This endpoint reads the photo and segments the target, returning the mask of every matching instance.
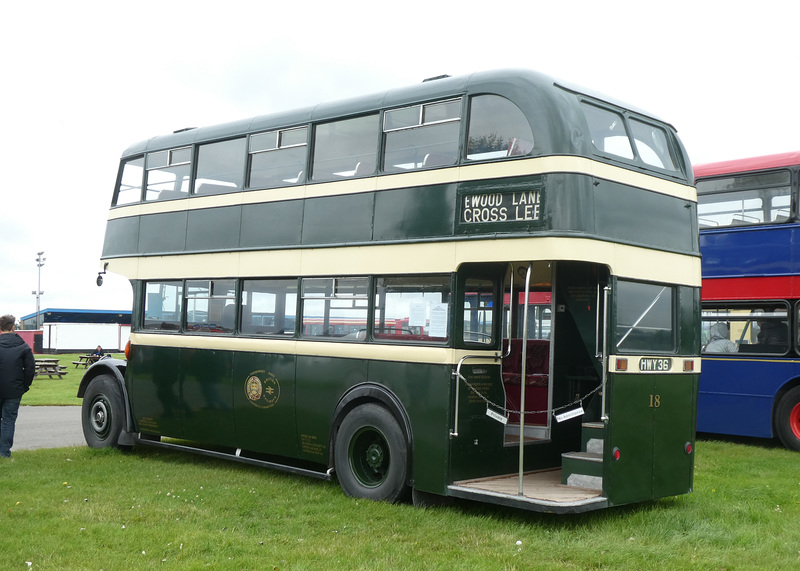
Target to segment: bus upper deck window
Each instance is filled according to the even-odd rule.
[[[602,152],[612,154],[627,159],[633,159],[634,155],[622,115],[610,110],[586,103],[581,104],[588,125],[590,137],[595,148]]]
[[[302,127],[268,132],[251,135],[249,150],[250,159],[249,170],[249,188],[258,188],[277,187],[304,183],[306,179],[307,139],[307,127]]]
[[[194,193],[199,195],[218,194],[238,191],[243,188],[245,153],[245,138],[239,138],[230,140],[202,145],[198,147],[197,168]]]
[[[188,197],[191,173],[191,147],[181,148],[149,153],[146,158],[146,189],[145,200],[149,201]]]
[[[461,111],[461,99],[450,100],[395,109],[386,111],[384,115],[384,147],[383,168],[384,172],[403,172],[422,168],[454,165],[457,161]]]
[[[526,155],[533,149],[534,139],[531,127],[526,117],[514,103],[498,95],[480,95],[472,98],[470,106],[469,127],[466,155],[467,160],[481,160]]]
[[[139,157],[135,159],[126,161],[122,165],[122,170],[114,201],[114,205],[123,205],[135,203],[141,200],[144,169],[144,157]]]
[[[653,166],[663,169],[673,171],[677,170],[670,147],[669,139],[665,130],[660,127],[634,119],[630,119],[630,125],[637,152],[642,161],[647,164]]]
[[[312,168],[312,179],[316,181],[329,181],[374,174],[376,164],[378,127],[377,122],[378,114],[360,117],[316,125],[314,133],[314,142]]]
[[[698,196],[698,214],[700,227],[734,226],[788,222],[791,218],[791,172],[781,168],[780,170],[755,174],[740,175],[698,180],[696,184]]]

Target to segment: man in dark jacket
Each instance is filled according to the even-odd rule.
[[[15,317],[11,315],[0,316],[0,457],[9,458],[14,436],[15,424],[22,395],[29,390],[35,374],[35,361],[31,349],[20,336],[14,333]]]

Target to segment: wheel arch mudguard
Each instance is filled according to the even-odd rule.
[[[329,467],[334,466],[334,449],[336,437],[339,428],[343,420],[351,410],[362,404],[376,402],[384,406],[392,413],[399,423],[408,444],[408,452],[409,475],[411,478],[411,472],[413,453],[413,434],[410,421],[407,413],[399,398],[386,386],[376,383],[363,383],[349,389],[342,397],[336,407],[332,416],[332,422],[329,439]]]
[[[777,437],[776,416],[778,406],[782,398],[791,390],[800,385],[800,377],[793,377],[785,382],[778,390],[775,394],[772,405],[770,423],[771,437]]]
[[[132,444],[133,442],[122,441],[129,437],[133,439],[134,433],[133,422],[128,395],[124,380],[127,362],[124,360],[108,357],[101,359],[93,364],[87,369],[82,378],[78,389],[77,398],[83,398],[87,388],[92,380],[97,377],[105,374],[110,376],[117,381],[123,396],[123,405],[125,409],[125,413],[123,419],[123,433],[120,438],[120,444]]]

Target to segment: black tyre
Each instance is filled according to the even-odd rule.
[[[120,447],[119,440],[123,424],[124,406],[121,388],[117,380],[105,373],[91,380],[85,392],[82,405],[82,426],[85,439],[89,447],[93,448]]]
[[[348,496],[382,501],[393,502],[404,499],[407,493],[408,467],[408,443],[398,422],[388,410],[377,404],[369,403],[357,407],[346,416],[337,433],[334,446],[334,466],[340,486]]]
[[[790,390],[781,398],[776,409],[775,418],[775,427],[779,438],[785,447],[792,450],[800,451],[800,385]]]

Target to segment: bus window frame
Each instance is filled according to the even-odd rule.
[[[117,183],[112,198],[112,207],[121,206],[126,206],[143,202],[144,188],[146,177],[146,154],[142,154],[133,156],[120,161],[120,165],[118,171]],[[125,170],[128,165],[132,165],[137,161],[142,161],[139,167],[141,171],[140,176],[138,197],[134,200],[119,204],[120,191],[125,177]],[[137,187],[131,185],[131,191]]]
[[[535,131],[528,118],[515,102],[501,95],[493,93],[479,93],[471,95],[466,103],[466,118],[462,136],[463,154],[461,158],[465,164],[476,164],[484,162],[496,162],[529,157],[536,147],[536,136]],[[525,122],[530,133],[530,140],[513,137],[508,143],[505,156],[475,156],[479,154],[489,155],[503,151],[501,150],[470,154],[470,147],[473,118],[475,114],[474,102],[482,98],[494,98],[503,101],[512,106]],[[525,148],[524,143],[530,144],[529,148]]]
[[[312,122],[311,127],[309,150],[307,157],[308,173],[305,180],[314,183],[323,183],[375,176],[378,170],[382,148],[380,130],[382,115],[380,110],[315,122]],[[325,141],[325,145],[320,144],[323,139],[319,134],[321,128],[340,123],[368,119],[375,121],[375,130],[372,134],[374,141],[371,153],[372,164],[370,170],[363,172],[359,171],[362,161],[355,160],[352,172],[346,171],[333,171],[327,168],[320,175],[318,166],[322,166],[325,160],[341,160],[347,156],[356,159],[364,155],[342,155],[332,158],[318,157],[317,152],[322,148],[328,149],[329,142]]]
[[[600,149],[591,141],[591,132],[586,133],[590,136],[588,143],[594,156],[613,162],[621,163],[627,166],[650,171],[665,176],[682,180],[686,178],[687,167],[682,158],[682,154],[676,147],[677,139],[664,122],[660,124],[644,115],[638,114],[606,102],[578,94],[579,106],[582,112],[585,105],[618,115],[622,120],[626,137],[632,153],[632,158]],[[637,144],[638,139],[634,139],[630,123],[633,120],[662,131],[668,138],[667,143],[669,156],[675,166],[674,170],[667,169],[649,163],[642,159]]]
[[[192,192],[195,181],[195,176],[196,154],[194,145],[184,145],[184,146],[147,152],[145,156],[145,164],[144,187],[142,199],[146,203],[151,203],[160,202],[164,200],[174,200],[188,198],[192,196]],[[175,167],[182,167],[188,165],[188,179],[185,186],[186,190],[183,190],[184,186],[183,181],[178,185],[176,176],[176,185],[179,186],[179,190],[171,189],[170,193],[179,193],[179,196],[173,196],[169,195],[162,198],[162,194],[166,190],[159,190],[158,195],[154,198],[148,199],[148,193],[150,189],[150,183],[149,178],[151,172],[166,172]],[[164,164],[158,163],[150,167],[151,157],[154,161],[161,154],[166,155],[166,161]],[[180,151],[188,151],[188,159],[177,159],[173,162],[174,154]],[[163,183],[155,182],[154,186]]]
[[[254,190],[280,188],[304,184],[311,179],[308,175],[310,167],[310,138],[312,131],[312,124],[305,124],[250,133],[247,137],[245,168],[245,185],[244,190]],[[254,186],[252,182],[253,166],[253,159],[257,156],[273,153],[281,154],[282,151],[289,151],[301,149],[305,148],[301,169],[295,181],[290,181],[286,179],[282,179],[281,183],[274,183],[266,185],[261,184]],[[275,141],[274,146],[267,148],[259,148],[253,151],[253,139],[275,133]],[[282,144],[285,134],[301,131],[305,130],[305,140],[301,143]]]
[[[614,276],[612,282],[613,310],[610,316],[612,321],[609,335],[612,351],[620,354],[635,355],[643,352],[655,354],[673,355],[678,354],[679,348],[678,340],[679,336],[678,324],[680,323],[680,316],[678,312],[680,307],[680,301],[677,290],[677,286],[673,283],[652,282],[625,278]],[[651,341],[645,344],[646,349],[635,346],[631,348],[621,347],[631,334],[660,300],[664,291],[669,291],[670,341],[671,345],[669,349],[663,348],[655,349],[658,343]],[[620,325],[620,314],[621,302],[627,302],[632,299],[632,294],[622,295],[620,288],[621,283],[640,286],[660,287],[662,290],[645,310],[639,314],[632,324]],[[622,328],[627,328],[622,336],[619,335]]]
[[[793,322],[792,315],[800,311],[800,303],[787,300],[775,299],[757,299],[753,300],[735,300],[703,301],[701,305],[701,323],[725,321],[729,331],[729,339],[737,344],[737,351],[733,353],[724,353],[725,356],[738,355],[750,357],[759,355],[764,356],[786,356],[789,352],[798,347],[798,340],[796,331],[797,325]],[[771,314],[780,306],[785,310],[785,317],[781,320],[779,315],[770,315],[768,319],[772,321],[780,321],[785,325],[787,337],[783,351],[769,349],[779,347],[775,344],[764,344],[769,348],[763,351],[757,350],[761,344],[757,342],[751,343],[741,343],[746,333],[753,337],[753,323],[757,321],[757,311],[770,306],[774,307]],[[737,339],[730,324],[734,322],[744,323],[741,334]],[[726,319],[721,319],[718,314],[705,316],[704,312],[712,310],[724,310],[728,313],[722,315]],[[705,341],[701,347],[703,355],[719,355],[719,353],[705,351]],[[738,316],[731,314],[736,308],[749,313]],[[701,335],[706,330],[701,324]],[[742,347],[748,347],[743,352]]]
[[[185,321],[185,279],[154,279],[142,281],[141,289],[141,316],[138,317],[140,325],[135,331],[138,332],[163,334],[174,335],[180,335],[184,333],[183,325]],[[162,319],[162,324],[167,323],[175,327],[147,327],[147,313],[149,301],[147,287],[152,284],[169,285],[176,285],[179,290],[175,298],[179,305],[177,319],[168,321]]]
[[[300,319],[298,314],[300,290],[300,278],[294,277],[239,277],[237,286],[238,294],[237,302],[239,307],[237,314],[238,320],[238,326],[237,333],[242,336],[248,337],[288,339],[298,337]],[[244,308],[250,307],[249,314],[253,313],[252,307],[253,303],[252,294],[254,289],[246,289],[247,282],[272,282],[278,285],[288,286],[293,283],[295,288],[293,293],[288,287],[282,287],[282,295],[287,298],[293,294],[295,299],[292,313],[288,313],[284,303],[283,317],[284,325],[288,317],[294,317],[293,329],[287,333],[285,327],[281,330],[270,332],[261,332],[249,330],[255,326],[252,322],[244,324]],[[251,294],[246,307],[245,303],[245,291]],[[260,313],[265,316],[269,313]]]
[[[362,342],[366,341],[371,322],[373,318],[373,308],[370,298],[371,293],[374,289],[372,276],[313,276],[301,277],[298,292],[298,324],[296,328],[296,335],[301,339],[312,341],[321,341]],[[340,335],[335,332],[336,324],[330,325],[332,310],[343,310],[347,312],[353,310],[364,311],[363,326],[351,332]],[[315,325],[308,320],[319,318],[314,315],[306,315],[306,301],[323,302],[323,329],[321,334],[308,333],[304,332],[306,325]],[[365,289],[363,295],[339,293],[340,289],[339,282],[363,281]],[[306,286],[316,286],[325,282],[330,282],[330,293],[327,288],[322,295],[313,295],[307,294]],[[350,306],[341,305],[333,306],[333,302],[350,302]],[[352,328],[352,325],[343,324],[342,327]],[[328,327],[324,328],[327,320]],[[330,334],[327,332],[333,329]]]
[[[453,301],[451,312],[452,323],[449,327],[453,345],[460,348],[466,348],[474,350],[497,350],[503,337],[502,327],[504,323],[503,318],[503,292],[502,276],[506,266],[493,268],[491,264],[480,264],[476,267],[468,267],[460,269],[456,275],[456,294]],[[467,332],[466,311],[480,311],[480,308],[468,308],[466,304],[468,291],[467,284],[471,280],[479,280],[493,283],[491,298],[492,304],[491,313],[492,317],[491,336],[491,343],[485,343],[466,339]]]
[[[240,285],[240,280],[236,278],[188,278],[184,280],[183,288],[184,302],[183,318],[181,324],[181,329],[185,334],[192,335],[202,334],[207,335],[234,335],[237,330],[237,313]],[[206,327],[199,326],[200,322],[195,319],[190,324],[189,317],[191,300],[205,300],[207,304],[206,321],[202,324]],[[232,303],[224,303],[219,330],[212,329],[207,326],[216,324],[209,321],[212,302],[222,300],[232,300]],[[225,282],[232,282],[233,296],[216,294],[214,290]],[[190,291],[190,284],[200,284],[207,283],[207,295],[197,295]],[[225,328],[225,319],[226,308],[233,306],[233,325],[229,328]],[[191,311],[198,311],[193,307]]]
[[[464,152],[465,127],[467,111],[466,107],[468,98],[463,94],[456,96],[404,105],[399,107],[386,108],[381,111],[380,125],[378,163],[379,171],[386,174],[398,174],[423,170],[455,166],[461,163],[461,158]],[[395,165],[390,168],[388,164],[387,153],[389,146],[387,142],[389,135],[405,132],[410,133],[419,130],[446,125],[454,123],[458,123],[458,133],[455,143],[455,151],[451,162],[441,162],[441,157],[434,153],[428,153],[421,160],[418,165],[406,169]],[[459,101],[458,116],[440,120],[425,121],[426,108],[438,105],[442,105]],[[387,117],[396,112],[417,108],[418,106],[419,110],[416,124],[412,124],[387,128]],[[425,164],[429,156],[433,157],[430,164]],[[415,144],[415,152],[423,148]]]
[[[248,171],[247,170],[249,157],[247,151],[249,140],[249,136],[240,136],[221,139],[217,139],[200,143],[196,145],[193,155],[192,174],[190,189],[190,196],[211,196],[219,194],[224,194],[242,192],[246,189]],[[243,143],[244,146],[242,155],[237,166],[241,168],[239,175],[237,187],[226,187],[215,183],[222,182],[218,181],[207,183],[200,182],[199,172],[202,165],[201,154],[204,148],[208,149],[213,146],[233,143],[235,142]],[[205,186],[210,187],[206,192],[197,192]]]
[[[449,345],[452,339],[452,315],[454,300],[454,287],[452,274],[442,273],[410,274],[395,275],[377,274],[372,276],[371,303],[372,318],[368,333],[371,339],[378,343],[403,344],[415,344],[445,346]],[[448,294],[446,322],[446,336],[442,338],[424,334],[418,334],[411,329],[406,335],[402,331],[399,335],[391,331],[379,331],[379,319],[385,323],[386,317],[385,313],[379,317],[379,313],[387,311],[377,302],[380,295],[379,286],[382,280],[407,280],[411,282],[415,281],[418,286],[420,281],[440,279],[440,284],[445,284]],[[413,326],[409,325],[409,329]]]
[[[796,185],[793,180],[795,175],[791,168],[776,168],[763,170],[738,173],[730,173],[721,175],[706,177],[696,181],[698,200],[698,220],[702,229],[727,228],[745,226],[758,226],[789,223],[797,220],[797,197],[795,191]],[[767,211],[778,210],[771,201],[765,208],[764,198],[772,199],[789,196],[788,217],[783,220],[759,220],[749,223],[744,219],[744,213],[740,219],[733,219],[727,224],[702,224],[703,216],[713,216],[714,212],[710,214],[701,212],[703,206],[708,203],[702,203],[702,197],[728,196],[733,200],[737,195],[753,193],[755,199],[761,200],[760,210],[762,215]],[[757,176],[772,175],[779,173],[788,175],[788,181],[767,181],[731,189],[720,188],[719,184],[727,180],[734,181],[734,187],[738,181],[740,186],[743,180],[755,180]],[[775,193],[781,189],[788,189],[788,193],[784,194]],[[715,187],[703,191],[703,186]]]

